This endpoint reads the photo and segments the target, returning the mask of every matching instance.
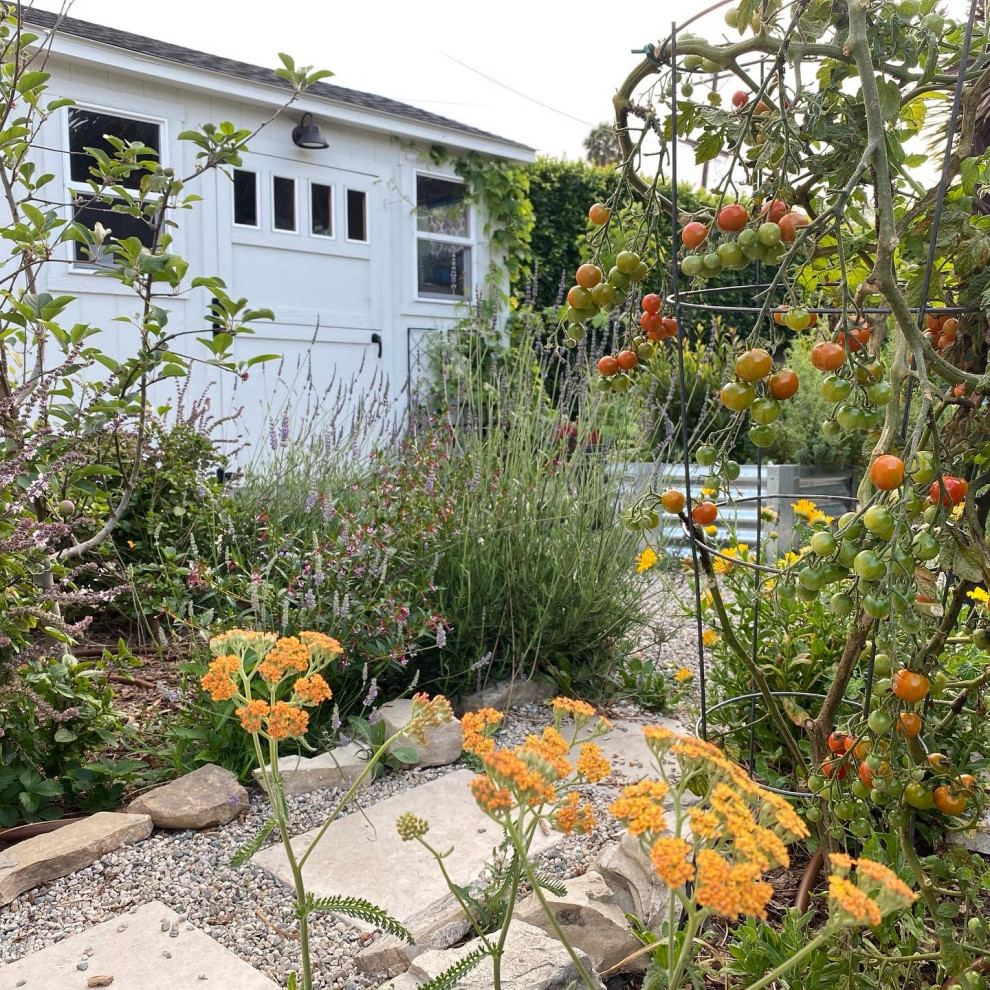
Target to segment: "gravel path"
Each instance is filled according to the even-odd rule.
[[[0,912],[0,961],[11,961],[124,912],[132,907],[158,899],[186,917],[186,925],[200,928],[283,987],[289,971],[298,966],[298,943],[281,933],[294,929],[291,892],[271,876],[250,864],[234,870],[228,865],[232,854],[255,835],[267,815],[267,800],[255,793],[245,819],[205,832],[155,832],[148,841],[113,852],[88,868],[25,894]],[[376,982],[354,972],[352,959],[373,937],[331,917],[317,917],[313,926],[312,953],[318,973],[316,985],[324,990],[354,990],[376,986]],[[543,857],[542,868],[564,879],[584,872],[606,842],[621,835],[621,827],[604,812],[616,793],[615,788],[599,786],[586,788],[598,814],[599,826],[591,835],[566,837]],[[379,779],[360,793],[348,810],[369,805],[462,767],[460,763],[450,767],[394,773]],[[288,798],[294,834],[322,825],[338,798],[335,790],[325,790]],[[515,744],[550,721],[549,711],[541,705],[510,711],[499,744]],[[609,708],[610,715],[651,717],[634,704],[624,703]]]

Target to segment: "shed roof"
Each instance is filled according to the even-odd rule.
[[[271,69],[211,54],[71,17],[60,17],[54,13],[37,9],[24,11],[24,18],[28,23],[47,29],[57,29],[57,33],[87,40],[128,51],[258,83],[288,88],[288,84],[275,75]],[[389,98],[324,82],[317,82],[306,90],[306,95],[345,105],[496,141],[523,151],[532,152],[526,145]]]

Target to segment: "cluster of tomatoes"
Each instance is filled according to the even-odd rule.
[[[632,529],[653,528],[660,522],[657,507],[672,515],[680,515],[684,511],[686,504],[686,497],[683,491],[672,488],[663,492],[656,500],[656,504],[651,504],[650,497],[643,499],[623,516],[623,522]],[[718,506],[707,498],[693,504],[691,514],[693,521],[700,526],[711,526],[718,517]]]
[[[632,382],[624,372],[629,372],[641,362],[655,356],[655,343],[676,337],[678,330],[677,319],[661,314],[662,298],[654,293],[647,293],[641,300],[642,311],[639,322],[644,334],[634,336],[628,346],[614,355],[605,355],[599,359],[597,366],[601,376],[599,383],[603,390],[625,391]]]
[[[925,316],[926,326],[925,333],[933,348],[942,353],[955,342],[960,326],[960,322],[955,316],[930,312]]]
[[[871,333],[869,325],[863,320],[841,330],[831,339],[821,341],[812,348],[811,361],[814,367],[826,375],[820,386],[822,396],[827,401],[834,404],[828,419],[822,424],[822,433],[830,439],[838,437],[843,431],[868,430],[879,424],[883,417],[882,407],[886,406],[892,395],[892,385],[885,379],[886,367],[882,360],[869,354],[867,348]]]
[[[682,273],[691,278],[707,279],[717,276],[724,270],[743,270],[754,260],[777,265],[796,239],[800,228],[810,223],[805,215],[791,210],[783,200],[775,199],[762,205],[758,218],[753,218],[745,205],[736,202],[725,205],[717,212],[713,225],[696,220],[689,222],[681,229],[680,236],[683,247],[689,252],[682,257],[680,265]],[[713,227],[720,233],[719,243],[715,245]]]
[[[913,811],[937,811],[948,817],[961,817],[976,795],[977,780],[972,774],[957,772],[942,753],[927,753],[907,741],[918,738],[923,728],[923,717],[915,710],[929,695],[938,696],[947,684],[943,672],[930,680],[925,674],[903,667],[893,672],[890,655],[878,652],[873,659],[874,673],[873,698],[880,703],[854,732],[834,731],[827,741],[832,755],[808,781],[810,791],[828,802],[834,818],[856,836],[864,837],[871,832],[870,806],[889,807],[886,815],[893,828],[904,825]],[[822,809],[814,806],[806,812],[811,821],[821,820]],[[867,643],[862,656],[865,661],[872,651],[873,643]]]
[[[723,406],[733,412],[748,412],[752,424],[749,431],[749,438],[756,447],[766,447],[772,444],[778,435],[774,424],[781,412],[781,402],[791,398],[798,392],[800,384],[798,375],[787,367],[774,371],[773,356],[765,349],[757,347],[746,351],[737,357],[734,367],[735,379],[724,385],[720,392],[720,400]]]

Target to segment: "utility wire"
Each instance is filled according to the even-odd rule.
[[[523,99],[559,115],[593,128],[598,125],[560,110],[515,89],[507,85],[453,56],[445,52],[441,52],[444,56],[481,77]]]

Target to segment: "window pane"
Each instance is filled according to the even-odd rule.
[[[98,221],[110,232],[103,246],[103,254],[106,258],[106,265],[112,262],[109,239],[124,240],[130,237],[135,237],[146,247],[150,249],[153,239],[153,232],[151,226],[141,218],[114,211],[109,204],[86,194],[78,197],[84,204],[76,208],[72,220],[92,229]],[[86,248],[80,242],[75,242],[75,262],[83,264],[98,265],[102,262],[93,260]]]
[[[433,177],[420,175],[417,178],[417,230],[452,236],[465,237],[469,236],[468,219],[468,209],[465,200],[465,188],[463,184]]]
[[[347,239],[354,241],[367,241],[366,194],[362,191],[348,189],[347,194]]]
[[[236,169],[233,174],[234,192],[234,224],[250,226],[258,226],[257,183],[257,176],[254,172]]]
[[[110,135],[126,142],[141,142],[160,154],[160,129],[158,124],[94,111],[69,108],[69,121],[70,176],[72,181],[84,182],[93,177],[89,170],[95,160],[85,152],[86,148],[100,149],[112,158],[117,152],[103,135]],[[129,178],[119,182],[125,186],[137,186],[143,172],[135,170]],[[142,157],[152,157],[147,153]]]
[[[275,176],[273,180],[274,228],[279,230],[296,231],[295,180]]]
[[[333,187],[314,183],[311,186],[311,230],[314,235],[333,237]]]
[[[423,296],[463,297],[470,288],[470,277],[471,249],[460,245],[421,239],[418,242],[418,295]]]

